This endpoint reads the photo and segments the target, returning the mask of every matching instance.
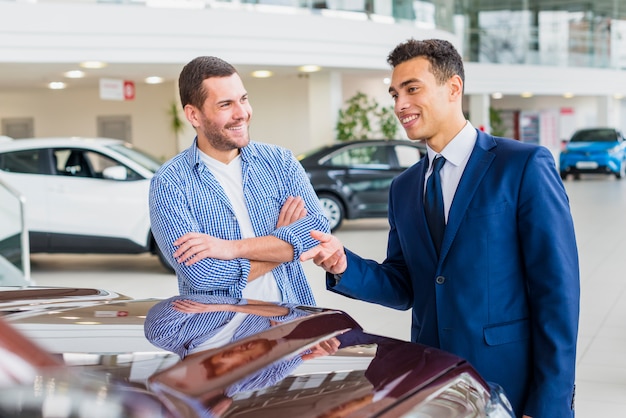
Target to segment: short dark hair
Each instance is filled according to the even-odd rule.
[[[190,104],[198,108],[201,108],[208,94],[203,87],[202,83],[206,79],[214,77],[227,77],[237,73],[236,69],[230,64],[219,58],[211,56],[201,56],[194,59],[185,65],[179,76],[179,91],[182,107]]]
[[[387,62],[393,67],[411,59],[418,57],[425,57],[430,63],[432,72],[439,84],[442,84],[449,80],[452,76],[457,75],[465,82],[463,59],[450,41],[439,39],[418,40],[411,38],[395,47],[390,53],[387,58]]]

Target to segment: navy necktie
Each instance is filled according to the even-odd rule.
[[[438,156],[434,159],[433,166],[433,170],[427,181],[424,203],[425,213],[429,229],[438,255],[440,250],[445,228],[445,221],[443,197],[441,186],[440,171],[446,160],[442,156]]]

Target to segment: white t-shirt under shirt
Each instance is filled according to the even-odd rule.
[[[255,237],[254,231],[245,201],[243,190],[243,182],[241,158],[239,155],[228,164],[226,164],[214,159],[202,152],[199,153],[201,158],[221,185],[230,201],[240,228],[242,238],[251,238]],[[255,299],[274,302],[278,301],[282,301],[282,295],[272,272],[271,271],[248,283],[243,292],[243,297],[249,299]]]

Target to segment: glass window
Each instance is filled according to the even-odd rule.
[[[615,130],[611,129],[591,129],[587,130],[582,130],[575,133],[572,138],[570,142],[614,142],[618,141],[618,136]]]
[[[411,166],[420,160],[422,156],[419,149],[415,147],[406,145],[396,145],[394,148],[395,155],[396,154],[399,167],[403,168],[407,168]]]
[[[117,161],[100,153],[88,150],[72,149],[55,149],[53,153],[56,164],[57,174],[77,177],[104,178],[103,172],[106,168],[116,166],[122,166],[126,169],[127,175],[126,180],[133,180],[144,179],[141,175]]]
[[[362,146],[360,147],[351,147],[334,155],[329,161],[328,165],[337,166],[344,166],[353,167],[366,166],[370,168],[389,168],[388,158],[386,152],[386,147],[382,146]]]
[[[26,150],[24,151],[17,151],[0,154],[0,169],[9,172],[35,174],[45,173],[41,163],[40,150]]]

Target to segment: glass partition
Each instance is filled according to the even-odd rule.
[[[462,48],[465,61],[472,62],[507,64],[611,68],[626,69],[626,8],[621,0],[556,0],[548,2],[536,0],[294,0],[64,0],[71,3],[101,3],[164,8],[209,9],[221,8],[251,10],[261,13],[283,13],[287,10],[321,15],[336,18],[367,20],[413,26],[420,29],[438,29],[454,34],[463,42]],[[63,3],[63,0],[36,0],[40,3]]]

